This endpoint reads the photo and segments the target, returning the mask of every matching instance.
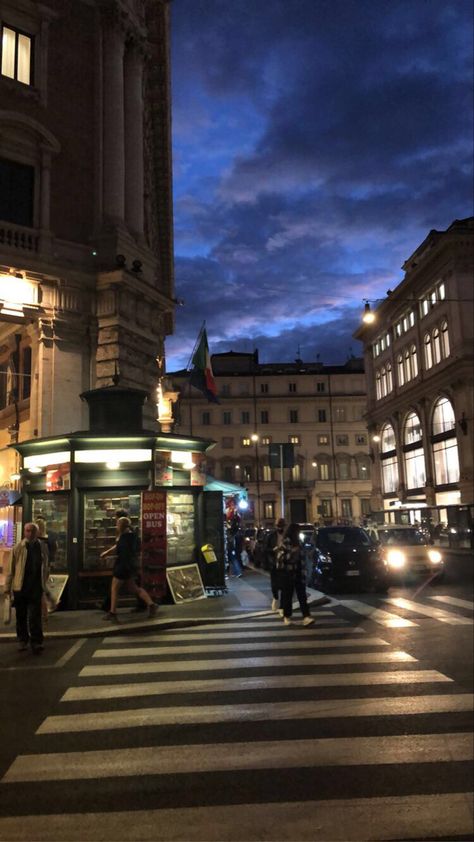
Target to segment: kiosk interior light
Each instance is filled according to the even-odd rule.
[[[173,463],[182,465],[185,468],[191,467],[192,459],[190,454],[183,451],[171,451],[171,462]]]
[[[15,472],[10,475],[10,480],[14,482],[19,480],[21,479],[21,475],[19,472]]]
[[[106,468],[110,470],[119,469],[120,467],[120,462],[117,460],[110,460],[105,463]]]
[[[152,456],[151,449],[131,448],[118,448],[114,449],[104,449],[76,450],[75,455],[75,463],[101,463],[116,462],[143,462],[150,461]]]
[[[69,451],[60,451],[27,456],[24,459],[24,467],[30,470],[36,467],[40,469],[47,466],[66,463],[70,461],[71,455]]]
[[[28,469],[30,473],[37,474],[42,473],[42,467],[38,465],[33,465]]]

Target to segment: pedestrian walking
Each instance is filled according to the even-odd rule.
[[[142,583],[139,568],[139,559],[141,551],[141,540],[137,529],[131,527],[135,538],[134,544],[135,564],[135,581],[138,587],[140,587]],[[109,592],[102,602],[97,604],[97,607],[101,610],[107,613],[110,611],[110,605],[111,601]],[[135,607],[131,611],[135,613],[146,610],[147,606],[146,602],[137,595]],[[116,525],[119,518],[124,517],[129,518],[129,514],[127,510],[123,509],[119,509],[115,511]]]
[[[277,567],[280,571],[280,578],[282,590],[282,596],[281,600],[285,625],[291,625],[293,594],[295,590],[303,617],[303,626],[313,625],[314,620],[311,616],[307,601],[306,588],[306,570],[299,536],[300,526],[296,523],[290,523],[285,533],[283,542],[277,554]]]
[[[24,529],[24,538],[14,546],[5,582],[5,596],[10,599],[13,592],[13,603],[16,613],[16,630],[19,650],[26,650],[30,644],[33,654],[39,654],[43,649],[43,642],[42,603],[43,595],[47,595],[53,603],[47,584],[49,573],[49,567],[47,545],[38,539],[38,526],[34,523],[26,523]]]
[[[128,517],[118,517],[117,522],[117,540],[113,546],[101,553],[101,559],[116,552],[116,560],[113,567],[110,602],[110,608],[104,619],[111,621],[117,620],[117,606],[118,596],[121,588],[124,583],[128,590],[144,601],[148,608],[149,617],[155,616],[157,607],[146,590],[136,584],[136,537]]]
[[[284,518],[280,518],[276,522],[275,528],[270,533],[267,538],[266,545],[266,564],[270,571],[270,576],[272,596],[272,601],[271,606],[273,611],[278,611],[283,612],[283,607],[281,603],[281,569],[277,567],[277,554],[278,550],[283,544],[285,529],[285,522]]]

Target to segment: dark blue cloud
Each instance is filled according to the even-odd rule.
[[[378,298],[401,280],[400,266],[432,228],[446,228],[453,219],[472,214],[472,8],[465,0],[290,0],[174,0],[172,22],[176,291],[187,302],[177,315],[176,335],[167,341],[168,370],[185,365],[202,321],[206,320],[212,351],[259,349],[261,358],[274,361],[294,356],[299,344],[306,360],[318,353],[325,362],[343,362],[351,347],[358,354],[358,343],[351,339],[364,298]]]

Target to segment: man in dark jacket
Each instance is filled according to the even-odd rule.
[[[283,517],[277,520],[275,528],[268,536],[266,544],[266,562],[270,572],[272,596],[272,602],[271,606],[273,611],[281,611],[280,604],[281,585],[279,572],[276,567],[276,550],[282,545],[285,531],[285,521]]]

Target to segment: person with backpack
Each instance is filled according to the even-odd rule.
[[[117,603],[121,585],[125,583],[129,592],[136,594],[146,603],[150,617],[155,616],[157,607],[148,593],[136,584],[136,537],[132,528],[130,519],[126,517],[119,517],[117,521],[117,540],[113,546],[101,553],[101,559],[113,553],[116,553],[116,560],[113,568],[110,601],[110,609],[107,613],[105,620],[116,621],[117,617]]]
[[[279,572],[282,594],[281,601],[285,625],[291,625],[293,594],[295,590],[303,617],[303,625],[308,626],[314,624],[314,619],[311,615],[307,601],[306,588],[306,570],[299,536],[300,528],[297,523],[290,523],[285,533],[282,544],[276,551],[276,567]]]

